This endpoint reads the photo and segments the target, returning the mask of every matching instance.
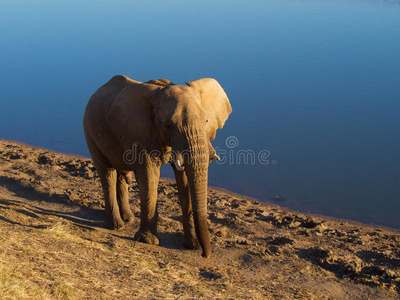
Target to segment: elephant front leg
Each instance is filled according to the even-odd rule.
[[[178,194],[183,216],[183,222],[184,238],[183,247],[190,249],[199,249],[200,247],[199,243],[196,237],[195,231],[193,214],[191,201],[189,187],[187,177],[185,171],[180,171],[173,165],[172,165],[175,175],[178,188]]]
[[[160,168],[149,163],[135,170],[135,175],[139,188],[139,192],[141,208],[141,222],[139,231],[135,234],[134,239],[135,240],[149,244],[159,245],[159,241],[157,234],[158,213],[157,208],[157,196],[160,173]]]

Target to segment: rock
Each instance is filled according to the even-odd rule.
[[[248,209],[246,214],[245,215],[249,217],[256,215],[261,215],[263,212],[263,210],[258,208],[250,208],[252,209]]]
[[[333,263],[334,267],[336,265],[340,272],[341,272],[345,275],[355,276],[358,272],[359,274],[362,269],[363,265],[363,261],[359,258],[355,256],[351,255],[346,255],[348,256],[341,257],[335,262]]]
[[[272,241],[268,242],[272,245],[280,245],[293,244],[294,242],[294,240],[290,238],[284,237],[275,237]]]
[[[243,245],[248,245],[252,243],[247,239],[240,237],[236,240],[236,244]]]
[[[316,247],[318,248],[311,248],[306,250],[307,255],[312,258],[323,259],[327,258],[328,257],[332,256],[332,252],[331,251],[320,248]]]
[[[364,274],[373,275],[381,276],[385,274],[385,268],[381,266],[377,265],[372,265],[374,266],[369,266],[362,269],[362,273]]]
[[[282,254],[282,249],[279,247],[275,245],[272,245],[268,247],[265,251],[266,254],[273,255],[278,255]]]
[[[150,270],[144,270],[142,273],[142,275],[146,277],[151,277],[149,276],[153,277],[154,275],[154,273]]]
[[[216,236],[220,237],[224,237],[228,236],[228,231],[224,228],[220,228],[222,229],[218,229],[215,233]]]
[[[326,250],[318,247],[314,248],[306,249],[305,256],[314,261],[319,265],[324,268],[335,273],[341,277],[345,276],[349,276],[353,277],[360,273],[365,263],[358,257],[352,254],[344,255],[340,256],[335,254],[330,250]]]
[[[321,224],[316,222],[310,217],[307,218],[307,219],[303,221],[301,226],[305,228],[311,229],[316,227]]]
[[[8,157],[13,160],[20,159],[23,157],[19,154],[17,153],[13,153]]]
[[[347,235],[347,233],[346,232],[342,232],[336,229],[335,232],[335,233],[338,237],[342,237]]]
[[[38,160],[38,164],[50,164],[50,165],[54,164],[53,160],[49,157],[44,154],[40,155],[39,154]]]
[[[225,219],[225,215],[219,212],[215,212],[217,213],[210,213],[210,217],[213,218],[220,220],[221,220]]]
[[[226,277],[225,275],[216,268],[203,268],[201,269],[200,270],[200,276],[206,279],[211,280],[217,280]]]

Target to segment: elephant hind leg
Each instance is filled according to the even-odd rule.
[[[117,230],[124,228],[124,223],[121,217],[118,203],[117,198],[117,170],[110,168],[105,169],[99,172],[103,173],[105,175],[100,175],[101,180],[103,188],[105,201],[106,221],[106,226],[108,229]]]
[[[125,223],[129,223],[133,222],[134,218],[134,216],[131,210],[129,203],[129,198],[128,185],[126,177],[126,172],[123,172],[117,171],[118,176],[117,183],[117,199],[121,218]]]
[[[124,227],[124,223],[121,218],[120,211],[117,199],[117,171],[113,168],[111,166],[106,158],[89,135],[85,132],[87,144],[91,155],[93,159],[94,166],[96,168],[100,178],[103,190],[104,195],[106,216],[105,224],[106,228],[111,229],[120,229]]]

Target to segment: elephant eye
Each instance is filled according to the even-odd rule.
[[[208,119],[206,119],[206,123],[208,123]]]

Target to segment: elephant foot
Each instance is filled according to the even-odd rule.
[[[183,246],[188,249],[191,250],[195,250],[200,249],[200,245],[197,239],[198,238],[192,237],[185,237],[184,239]]]
[[[123,222],[121,218],[119,215],[107,214],[106,215],[106,224],[105,224],[107,229],[115,230],[119,230],[122,229],[125,225],[124,220]]]
[[[105,227],[108,229],[113,230],[118,230],[122,229],[125,225],[121,218],[117,218],[119,219],[114,218],[110,219],[107,218],[105,223]]]
[[[159,240],[156,235],[155,235],[149,231],[142,231],[140,230],[135,234],[134,239],[136,241],[137,241],[152,245],[159,245]]]
[[[135,218],[133,212],[129,210],[130,211],[121,212],[121,218],[125,224],[128,224],[133,222]]]
[[[126,224],[124,225],[128,224],[133,223],[133,222],[135,218],[133,214],[122,218],[124,223]]]

